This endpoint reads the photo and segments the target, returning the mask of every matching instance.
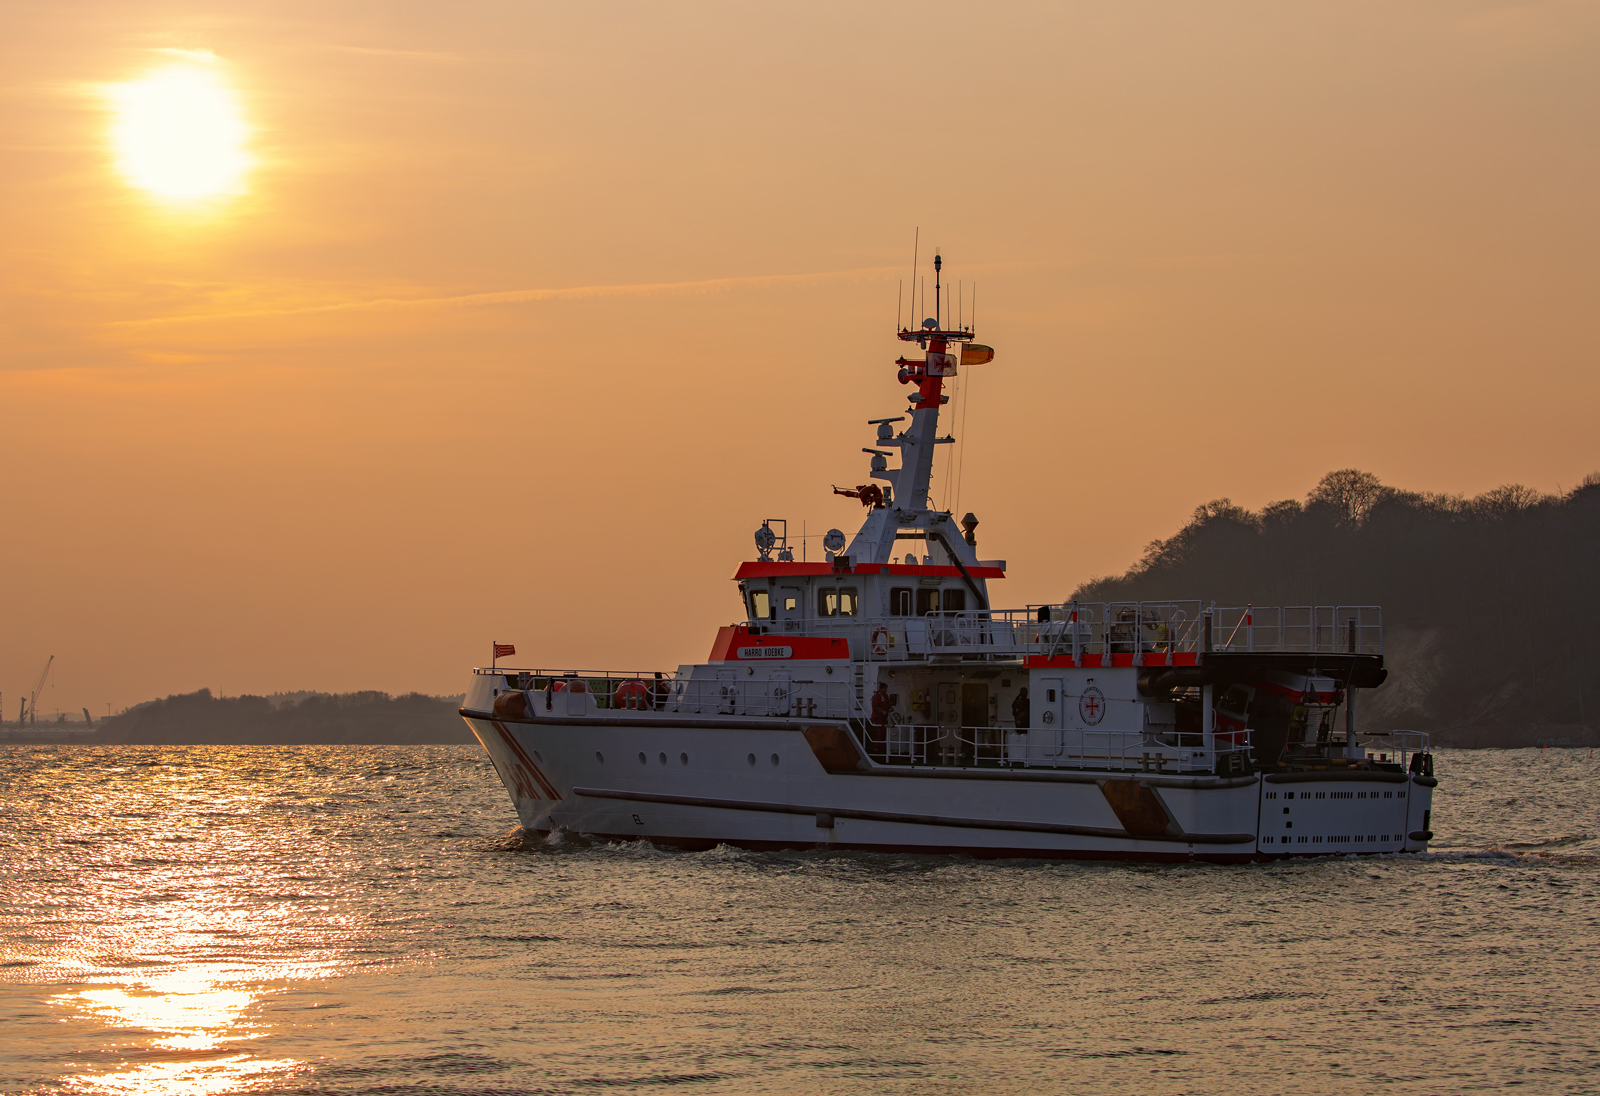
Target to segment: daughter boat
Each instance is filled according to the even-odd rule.
[[[993,357],[968,324],[947,328],[937,315],[896,335],[924,355],[895,361],[899,383],[912,386],[907,414],[872,420],[869,483],[847,490],[867,511],[854,539],[829,531],[824,563],[796,561],[781,520],[764,520],[755,535],[756,556],[735,571],[743,619],[719,630],[707,660],[669,673],[475,668],[461,714],[499,773],[524,828],[706,848],[722,843],[754,849],[809,847],[1024,857],[1234,861],[1333,854],[1422,851],[1429,842],[1434,773],[1426,736],[1404,731],[1365,740],[1356,730],[1357,695],[1385,681],[1381,610],[1372,606],[1229,607],[1201,601],[991,606],[989,583],[1006,577],[1006,562],[976,556],[976,518],[933,507],[929,491],[938,430],[946,380]]]

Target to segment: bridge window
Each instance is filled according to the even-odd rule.
[[[940,588],[918,589],[916,593],[916,615],[921,616],[931,615],[940,611]]]
[[[855,616],[858,610],[858,602],[857,589],[853,587],[832,588],[832,587],[818,589],[818,617]]]
[[[771,618],[771,598],[768,590],[755,590],[750,595],[750,608],[752,619],[762,620]]]
[[[889,590],[889,613],[893,616],[913,616],[913,608],[912,589],[904,587],[900,587]]]

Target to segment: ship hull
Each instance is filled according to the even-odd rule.
[[[604,840],[641,840],[690,850],[726,845],[758,850],[806,848],[1062,859],[1237,862],[1315,855],[1424,850],[1432,779],[1387,772],[1263,774],[1228,777],[1032,768],[881,765],[833,748],[847,728],[797,720],[675,716],[649,712],[506,719],[464,708],[462,715],[492,761],[526,831],[566,831]]]

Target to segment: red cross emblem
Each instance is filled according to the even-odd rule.
[[[1104,710],[1104,699],[1103,694],[1098,688],[1091,686],[1086,688],[1080,698],[1079,708],[1081,721],[1087,725],[1095,725],[1103,718]]]

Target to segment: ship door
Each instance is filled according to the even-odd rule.
[[[1031,697],[1032,705],[1031,726],[1029,732],[1031,751],[1047,758],[1059,758],[1063,749],[1063,727],[1065,712],[1064,680],[1060,678],[1043,678],[1038,681],[1036,694]]]
[[[937,716],[939,728],[937,740],[929,745],[929,763],[952,764],[958,763],[960,750],[959,738],[961,721],[960,686],[954,682],[939,683],[937,692],[938,710]]]
[[[791,673],[787,671],[774,671],[770,676],[770,693],[771,699],[770,714],[776,716],[783,716],[791,713]]]
[[[797,587],[779,587],[776,609],[779,620],[786,631],[797,631],[801,630],[804,610],[803,606],[802,591]]]
[[[736,670],[717,670],[718,693],[717,700],[717,711],[721,714],[733,714],[735,710],[739,686]]]
[[[961,726],[969,728],[988,727],[988,685],[981,682],[966,682],[961,685]]]
[[[961,686],[961,722],[964,729],[961,747],[963,763],[980,758],[988,760],[998,757],[998,752],[991,748],[994,744],[989,732],[989,686],[982,682],[964,682]]]

